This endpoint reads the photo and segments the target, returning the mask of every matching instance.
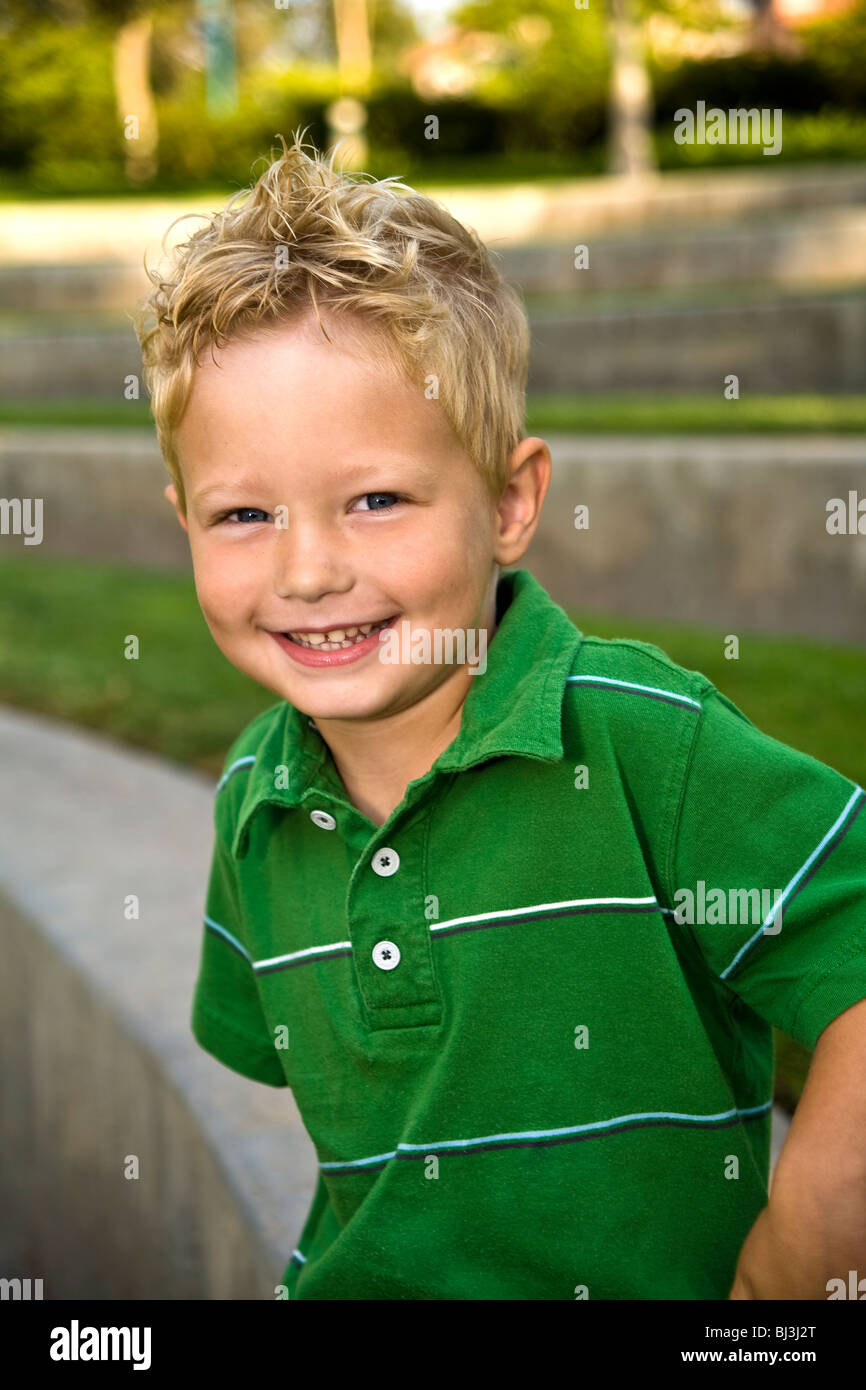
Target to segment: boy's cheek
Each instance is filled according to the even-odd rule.
[[[212,632],[216,629],[231,629],[240,619],[245,611],[242,585],[233,576],[230,583],[226,569],[216,570],[211,566],[195,565],[194,561],[194,575],[196,592],[200,608]]]

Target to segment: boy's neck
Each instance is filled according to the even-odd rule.
[[[468,665],[460,665],[421,701],[386,719],[364,724],[338,720],[317,720],[316,724],[331,753],[338,772],[350,800],[363,815],[377,826],[382,826],[403,799],[409,783],[422,777],[457,736],[461,726],[463,707],[474,677]],[[494,602],[486,629],[488,647],[496,632],[498,615]]]
[[[317,726],[331,752],[338,772],[351,802],[375,825],[381,826],[403,799],[409,783],[423,776],[456,737],[460,729],[463,706],[473,678],[465,666],[461,666],[422,701],[385,720],[353,727],[342,721],[317,721]]]

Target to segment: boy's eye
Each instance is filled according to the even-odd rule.
[[[388,492],[372,492],[363,495],[360,501],[366,504],[359,509],[374,512],[385,512],[394,508],[400,501],[404,500],[400,495]],[[270,514],[262,509],[250,508],[238,508],[222,514],[217,520],[222,521],[231,521],[237,524],[255,524],[267,519]]]
[[[252,521],[255,522],[270,515],[265,511],[260,509],[246,508],[240,508],[233,511],[225,513],[221,519],[226,520],[231,520],[235,518],[240,518],[241,523]]]
[[[362,501],[371,503],[360,510],[381,511],[386,511],[391,509],[400,499],[399,495],[388,492],[372,492],[363,495]]]

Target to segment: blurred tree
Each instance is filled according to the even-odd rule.
[[[374,0],[372,8],[372,43],[375,66],[385,69],[393,68],[406,49],[419,41],[421,34],[411,9],[399,0]]]
[[[206,108],[210,116],[219,118],[232,115],[237,111],[238,101],[234,0],[196,0],[197,12],[204,42],[206,90]]]
[[[551,112],[546,123],[550,131],[549,149],[561,149],[567,141],[574,147],[598,138],[591,111],[600,98],[607,111],[608,166],[612,173],[638,174],[654,168],[651,88],[646,65],[642,27],[645,11],[643,0],[583,0],[566,6],[562,0],[473,0],[456,11],[454,20],[464,26],[504,35],[512,42],[512,54],[508,62],[515,88]]]
[[[153,24],[152,6],[145,0],[91,0],[95,10],[110,21],[115,30],[114,81],[118,112],[125,141],[125,173],[130,182],[139,184],[153,178],[158,168],[158,129],[156,108],[150,84],[150,61]]]
[[[367,165],[368,147],[365,131],[368,116],[363,100],[368,97],[372,67],[372,50],[368,12],[374,8],[376,0],[333,0],[341,96],[325,110],[329,131],[329,146],[339,139],[343,141],[340,152],[340,161],[346,169],[362,169]]]
[[[610,173],[641,177],[657,168],[652,137],[653,111],[652,92],[646,57],[643,18],[634,0],[608,0],[611,70],[609,90],[608,147],[608,165]]]
[[[774,0],[748,0],[752,12],[751,35],[751,46],[754,51],[773,53],[783,56],[795,57],[801,54],[804,46],[801,40],[781,23],[776,13]]]
[[[150,48],[154,13],[167,6],[177,9],[176,0],[4,0],[6,14],[15,23],[46,20],[65,25],[83,25],[93,18],[109,23],[114,34],[114,84],[117,109],[124,146],[126,175],[134,183],[144,182],[156,174],[158,134],[156,110],[150,83]]]
[[[511,140],[522,149],[526,148],[524,132],[528,124],[522,113],[530,110],[532,138],[544,152],[567,153],[589,145],[603,135],[605,104],[610,72],[610,57],[604,8],[598,2],[581,11],[561,0],[470,0],[454,12],[451,20],[465,30],[502,36],[501,53],[479,73],[475,94],[491,107],[505,113],[515,112]]]

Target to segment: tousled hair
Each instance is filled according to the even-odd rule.
[[[373,182],[368,175],[351,176],[334,168],[338,146],[327,160],[295,134],[291,148],[280,135],[283,152],[250,188],[242,189],[174,251],[164,274],[144,266],[152,287],[133,315],[160,447],[184,513],[186,504],[174,436],[187,404],[200,352],[281,323],[290,323],[314,311],[323,335],[331,342],[318,309],[355,314],[373,324],[384,356],[418,387],[429,392],[431,376],[438,384],[438,403],[494,500],[500,497],[509,479],[508,456],[524,435],[529,330],[522,300],[500,273],[478,234],[455,220],[442,206],[392,177]]]

